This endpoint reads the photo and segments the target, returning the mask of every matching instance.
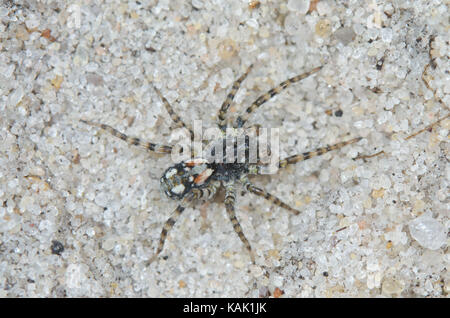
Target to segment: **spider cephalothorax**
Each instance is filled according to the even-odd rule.
[[[190,159],[174,164],[165,171],[160,179],[161,188],[165,195],[172,199],[181,201],[163,227],[156,252],[150,261],[155,260],[162,250],[168,233],[184,210],[186,205],[197,200],[204,200],[212,198],[216,193],[219,187],[224,187],[226,192],[224,201],[227,213],[235,231],[249,252],[252,262],[255,261],[251,246],[244,234],[235,214],[235,200],[236,184],[241,184],[246,191],[261,197],[295,214],[299,214],[300,212],[264,190],[255,186],[249,181],[248,176],[261,175],[263,166],[258,157],[252,158],[251,138],[245,135],[244,142],[240,144],[236,143],[237,139],[232,138],[231,148],[227,142],[227,128],[229,128],[226,118],[226,114],[242,82],[251,70],[251,65],[242,76],[235,81],[230,92],[219,110],[218,119],[218,125],[224,136],[201,158]],[[255,100],[242,115],[238,116],[232,127],[237,128],[244,127],[251,113],[273,97],[291,85],[319,71],[323,67],[317,67],[309,71],[284,81]],[[172,152],[173,147],[143,141],[135,137],[129,137],[110,126],[89,121],[80,120],[84,123],[99,127],[117,137],[133,145],[138,145],[154,152],[168,154]],[[317,149],[312,151],[294,155],[277,161],[277,167],[282,168],[344,146],[358,141],[362,138],[356,138]],[[158,89],[154,88],[170,116],[177,126],[187,128],[193,141],[194,137],[193,130],[180,119],[171,106]]]
[[[207,187],[211,180],[211,177],[215,171],[213,166],[204,159],[199,158],[197,159],[188,160],[174,165],[166,170],[160,180],[161,189],[170,199],[181,199],[187,195],[192,194],[194,189],[201,189]]]

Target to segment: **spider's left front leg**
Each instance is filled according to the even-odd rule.
[[[161,252],[164,246],[165,241],[170,230],[172,229],[179,217],[185,209],[184,205],[179,204],[171,216],[165,223],[161,232],[159,242],[156,253],[152,256],[148,262],[148,264],[149,264],[156,260],[158,256]]]
[[[169,232],[173,227],[180,216],[185,209],[185,205],[189,203],[194,200],[204,200],[211,199],[215,194],[221,183],[217,181],[213,181],[204,188],[194,189],[191,196],[189,196],[184,199],[182,204],[178,205],[172,215],[165,223],[161,232],[159,242],[156,253],[152,257],[149,261],[149,264],[156,260],[156,259],[163,249],[165,241]]]
[[[238,235],[240,239],[247,249],[250,255],[252,263],[255,263],[255,258],[250,244],[243,232],[238,220],[237,220],[235,212],[235,195],[234,182],[223,183],[226,191],[225,202],[226,210],[232,224],[234,230]]]

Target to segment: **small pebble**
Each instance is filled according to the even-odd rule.
[[[446,242],[447,238],[447,231],[443,225],[440,222],[433,218],[425,215],[423,215],[409,222],[409,228],[411,235],[422,247],[427,248],[432,250],[436,250],[443,246]]]
[[[310,7],[310,0],[288,0],[287,7],[289,10],[298,12],[298,13],[302,14],[306,14],[308,11]]]
[[[63,253],[64,249],[64,247],[62,243],[56,240],[53,240],[52,243],[51,248],[52,254],[61,255]]]
[[[383,197],[385,192],[384,188],[379,188],[381,189],[376,189],[372,190],[372,197],[375,198],[381,198]]]
[[[276,287],[274,290],[273,294],[274,298],[278,298],[282,296],[284,293],[280,288]]]
[[[318,21],[315,27],[315,34],[323,38],[330,36],[331,32],[331,25],[330,21],[326,19],[323,19]]]
[[[395,279],[389,278],[390,279],[385,279],[382,284],[382,293],[389,296],[393,296],[394,295],[399,296],[404,289],[404,286],[402,282]]]
[[[352,28],[348,27],[341,27],[333,33],[333,36],[340,42],[345,45],[346,45],[353,41],[356,35]]]

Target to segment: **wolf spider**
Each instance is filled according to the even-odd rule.
[[[156,252],[149,262],[154,261],[162,251],[167,235],[185,209],[186,205],[196,200],[207,200],[212,198],[222,185],[225,189],[225,197],[224,202],[228,216],[232,224],[233,228],[248,251],[252,262],[256,261],[250,244],[243,232],[235,213],[235,205],[236,183],[240,183],[246,191],[264,198],[270,202],[297,215],[301,212],[291,207],[275,196],[249,182],[248,175],[261,175],[261,163],[238,162],[235,156],[233,162],[211,162],[202,158],[193,158],[177,163],[166,170],[160,179],[160,185],[162,190],[168,198],[181,201],[163,227]],[[243,128],[251,113],[258,109],[261,105],[293,84],[321,70],[322,65],[305,73],[289,78],[256,99],[246,110],[242,115],[238,116],[232,126],[234,128]],[[136,137],[130,137],[120,132],[111,126],[86,120],[81,120],[82,123],[98,127],[132,145],[140,146],[156,153],[171,154],[175,147],[143,141]],[[218,114],[218,125],[225,141],[228,125],[226,117],[227,112],[241,84],[252,69],[251,64],[244,73],[236,80],[221,107]],[[314,157],[359,141],[361,137],[353,139],[300,154],[293,155],[278,161],[280,168]],[[189,132],[193,141],[194,131],[181,120],[167,100],[158,89],[154,88],[176,126],[186,128]],[[245,147],[248,152],[248,142]]]

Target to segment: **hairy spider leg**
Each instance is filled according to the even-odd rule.
[[[253,185],[246,176],[242,176],[240,181],[243,183],[244,187],[247,191],[256,195],[264,198],[270,202],[291,212],[297,215],[301,212],[291,207],[280,199],[264,190]]]
[[[292,84],[297,82],[319,71],[323,66],[319,66],[305,73],[296,76],[282,82],[277,86],[271,89],[266,93],[262,95],[258,98],[256,100],[251,106],[247,108],[245,113],[237,118],[235,122],[234,127],[241,128],[246,123],[249,118],[250,114],[267,101],[287,88]]]
[[[173,108],[167,100],[157,88],[153,86],[154,89],[157,94],[162,101],[165,107],[171,118],[178,128],[185,128],[189,131],[191,139],[192,140],[194,140],[194,133],[191,127],[184,123],[181,119],[175,112]]]
[[[357,142],[362,139],[362,137],[358,137],[347,141],[337,143],[337,144],[332,145],[316,149],[316,150],[295,155],[286,158],[279,161],[279,164],[280,168],[285,168],[287,165],[294,164],[301,161],[307,160],[314,157],[322,155],[330,151],[338,149],[350,144]]]
[[[223,183],[226,191],[225,200],[224,202],[226,207],[226,211],[233,226],[233,228],[248,251],[249,252],[252,263],[255,263],[255,258],[250,244],[243,232],[235,213],[235,196],[234,181],[232,181],[227,183]]]
[[[162,145],[144,141],[136,137],[130,137],[122,133],[116,129],[108,125],[94,122],[86,120],[79,120],[82,122],[89,125],[93,126],[98,127],[114,136],[123,140],[129,144],[143,147],[148,150],[158,153],[170,154],[172,150],[171,146]]]
[[[156,252],[149,261],[149,264],[153,262],[158,256],[162,250],[166,239],[169,232],[172,229],[179,217],[185,209],[182,205],[178,205],[171,216],[165,223],[162,230]]]
[[[192,191],[193,191],[195,199],[206,200],[213,198],[217,191],[220,186],[220,181],[212,181],[204,188],[193,189]]]
[[[156,252],[150,260],[149,263],[153,262],[156,259],[163,249],[165,241],[170,230],[172,229],[179,217],[185,209],[184,205],[191,201],[195,199],[204,199],[204,200],[212,198],[215,194],[220,185],[220,182],[214,181],[209,184],[204,188],[194,189],[192,196],[186,198],[183,204],[177,206],[177,207],[171,216],[165,223],[162,230]]]
[[[231,90],[227,96],[220,109],[218,116],[219,122],[218,124],[220,128],[224,133],[225,131],[227,126],[226,119],[226,114],[236,94],[239,89],[241,84],[245,79],[251,70],[253,66],[253,64],[247,68],[247,69],[245,73],[234,82]]]

